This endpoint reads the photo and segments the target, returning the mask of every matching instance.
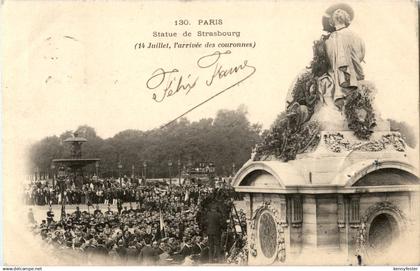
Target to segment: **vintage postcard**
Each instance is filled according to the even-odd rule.
[[[419,42],[417,1],[150,1],[5,1],[1,3],[2,181],[2,266],[139,266],[297,266],[330,265],[341,266],[415,266],[420,264],[419,95]]]

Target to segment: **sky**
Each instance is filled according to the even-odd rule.
[[[249,121],[261,123],[266,129],[284,108],[286,95],[294,79],[310,62],[312,55],[312,43],[322,35],[321,18],[325,9],[333,2],[325,1],[233,2],[207,2],[205,7],[199,2],[167,2],[162,10],[161,3],[149,2],[36,2],[25,1],[21,3],[6,2],[2,18],[12,26],[3,28],[4,77],[3,82],[4,129],[6,137],[19,138],[23,144],[29,144],[46,136],[59,134],[85,124],[95,128],[99,136],[106,138],[126,129],[148,130],[159,127],[240,79],[239,75],[221,79],[210,87],[203,83],[212,76],[212,69],[199,69],[196,64],[199,58],[225,48],[175,49],[134,49],[134,44],[142,42],[213,42],[255,42],[255,48],[233,48],[230,55],[221,56],[220,62],[225,69],[246,62],[256,70],[251,77],[189,113],[185,116],[191,120],[213,117],[219,109],[236,109],[242,103],[248,108]],[[356,12],[351,27],[366,43],[365,71],[366,79],[375,83],[377,90],[375,102],[379,112],[385,118],[409,121],[416,126],[418,122],[418,36],[416,5],[408,1],[365,2],[349,2]],[[186,96],[183,90],[159,103],[153,100],[153,93],[163,93],[146,88],[146,82],[159,67],[166,70],[178,69],[180,74],[200,77],[199,82]],[[193,35],[198,31],[240,31],[240,37],[220,38],[182,37],[183,31],[191,31]],[[152,38],[152,31],[177,32],[178,38]],[[198,25],[198,19],[222,19],[223,25],[210,26]],[[176,19],[188,19],[191,26],[174,26]],[[252,72],[248,67],[242,74]]]

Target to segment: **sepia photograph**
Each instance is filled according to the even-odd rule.
[[[417,268],[420,264],[419,95],[419,10],[417,1],[328,1],[193,1],[5,1],[1,2],[1,112],[2,264],[4,271],[19,267],[97,266],[202,267],[288,266],[385,267]]]

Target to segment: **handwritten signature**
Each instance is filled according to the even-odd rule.
[[[154,90],[153,97],[152,95],[153,100],[159,103],[170,97],[182,92],[186,95],[193,89],[200,85],[203,87],[211,87],[215,82],[223,79],[229,83],[227,87],[185,112],[168,123],[164,125],[165,127],[198,107],[211,100],[235,86],[236,86],[248,79],[256,72],[256,68],[248,63],[248,60],[243,60],[241,64],[233,66],[226,67],[221,64],[223,56],[231,54],[231,50],[228,50],[223,52],[217,51],[211,54],[200,57],[196,63],[196,64],[200,70],[212,70],[211,76],[208,76],[204,81],[200,79],[200,76],[194,76],[190,73],[187,75],[183,74],[176,68],[169,70],[161,68],[156,69],[146,83],[146,87],[150,90]],[[229,82],[229,80],[234,74],[243,75],[240,79]]]

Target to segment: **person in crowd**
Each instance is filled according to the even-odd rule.
[[[158,264],[161,265],[168,265],[173,259],[171,255],[171,249],[166,243],[162,242],[160,245],[160,249],[163,251],[159,256],[159,260]]]
[[[153,241],[152,246],[152,247],[155,251],[158,256],[163,253],[163,251],[159,245],[158,241]]]
[[[196,235],[198,236],[195,236],[194,244],[193,245],[191,251],[192,249],[192,254],[196,255],[200,255],[203,249],[202,241],[202,237],[200,235]]]
[[[29,224],[32,224],[36,223],[33,212],[32,208],[29,208],[28,215],[28,220]]]
[[[54,221],[52,209],[48,212],[47,217],[40,225],[36,225],[34,230],[48,245],[59,248],[66,248],[85,255],[90,263],[98,255],[106,255],[107,261],[115,261],[130,265],[143,264],[163,264],[197,262],[202,263],[218,261],[222,246],[221,241],[222,217],[214,207],[205,215],[208,219],[207,229],[201,229],[197,218],[200,202],[214,191],[210,186],[191,184],[187,187],[175,186],[170,188],[149,183],[136,188],[132,184],[127,184],[127,188],[137,192],[126,198],[137,204],[128,203],[129,208],[123,205],[122,199],[118,198],[118,206],[119,212],[111,211],[111,200],[102,214],[101,205],[97,204],[94,212],[81,211],[78,205],[75,212],[67,213],[60,221]],[[94,190],[100,185],[109,187],[110,194],[119,189],[119,183],[108,180],[94,186]],[[82,189],[75,188],[76,193],[84,194]],[[189,192],[189,201],[186,201],[187,188]],[[241,209],[238,214],[243,217]]]
[[[94,212],[94,216],[96,217],[102,215],[102,211],[100,209],[98,204],[97,203],[96,208]]]
[[[220,254],[221,230],[222,218],[220,213],[217,210],[215,205],[212,205],[210,211],[208,215],[207,223],[207,230],[209,249],[209,262],[211,263],[219,260]]]
[[[109,204],[108,203],[108,207],[106,212],[105,213],[106,216],[110,216],[113,215],[113,211],[111,209]]]
[[[133,240],[128,243],[127,252],[127,263],[130,265],[134,265],[137,263],[137,259],[139,255],[139,251],[136,245],[136,241],[134,240]]]
[[[146,238],[144,241],[145,245],[141,250],[139,255],[139,259],[142,264],[147,265],[156,265],[157,259],[158,261],[158,256],[157,252],[153,249],[150,243],[152,243],[151,242],[150,238]]]
[[[118,255],[122,261],[122,262],[126,262],[127,260],[127,249],[125,245],[124,241],[122,238],[118,240],[116,251],[117,251]]]
[[[79,206],[77,206],[75,212],[73,214],[76,220],[79,221],[80,221],[82,215],[82,211],[81,213]]]
[[[49,226],[53,221],[54,219],[54,213],[51,206],[50,208],[49,206],[49,210],[47,212],[47,222]]]
[[[208,263],[209,257],[209,251],[208,240],[208,236],[204,237],[202,242],[201,245],[201,251],[199,257],[199,262],[202,263]]]
[[[230,249],[233,245],[235,241],[235,239],[234,230],[231,228],[233,227],[227,227],[227,229],[226,231],[222,233],[221,238],[222,245],[224,254],[227,255]]]
[[[123,209],[122,203],[122,199],[118,198],[117,203],[118,214],[121,214],[122,212],[122,207]]]

